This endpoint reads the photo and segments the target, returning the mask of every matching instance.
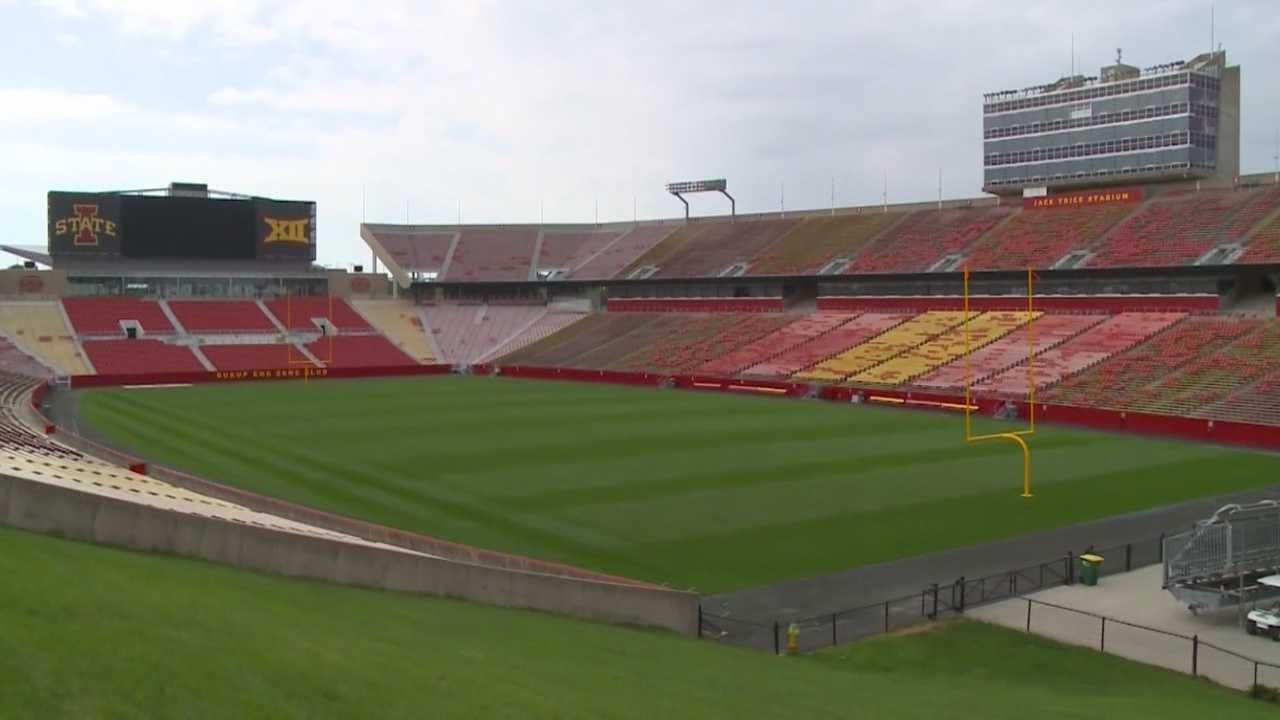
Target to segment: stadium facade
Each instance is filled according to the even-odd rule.
[[[1050,84],[984,94],[983,107],[984,190],[995,194],[1042,193],[1052,189],[1178,179],[1210,178],[1231,183],[1239,175],[1240,66],[1228,66],[1225,51],[1218,51],[1144,69],[1122,63],[1118,52],[1116,63],[1102,68],[1098,77],[1068,76]]]

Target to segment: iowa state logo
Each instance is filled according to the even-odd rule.
[[[25,275],[19,280],[18,289],[20,293],[41,293],[44,289],[43,279],[37,275]]]
[[[307,230],[310,220],[306,219],[293,220],[270,218],[263,218],[270,231],[264,242],[269,244],[274,243],[285,243],[309,245]]]
[[[57,219],[55,223],[55,235],[60,237],[69,234],[73,234],[73,245],[78,246],[99,246],[99,233],[103,233],[112,238],[117,237],[117,224],[113,221],[100,217],[100,209],[98,204],[77,204],[72,205],[73,217]]]

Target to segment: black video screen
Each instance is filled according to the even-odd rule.
[[[122,253],[125,257],[150,258],[254,259],[256,251],[256,243],[254,230],[255,214],[251,201],[174,197],[124,196],[121,201]]]

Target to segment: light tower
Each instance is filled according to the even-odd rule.
[[[695,181],[671,182],[666,185],[666,190],[677,198],[684,204],[686,224],[689,219],[689,205],[683,194],[703,192],[719,192],[731,201],[731,219],[736,220],[736,201],[727,191],[727,181],[722,178],[709,180]]]

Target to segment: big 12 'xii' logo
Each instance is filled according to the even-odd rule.
[[[262,218],[271,230],[264,242],[269,244],[274,243],[286,243],[308,245],[307,229],[310,219],[301,219],[293,220],[270,218]]]

